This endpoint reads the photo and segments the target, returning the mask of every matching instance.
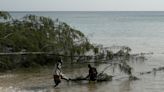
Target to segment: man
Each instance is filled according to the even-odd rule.
[[[89,72],[88,76],[85,78],[89,78],[90,81],[96,81],[97,77],[97,72],[96,68],[93,67],[89,64],[88,63]]]
[[[55,84],[55,87],[59,85],[60,82],[61,84],[61,79],[69,80],[68,79],[68,78],[64,76],[64,75],[61,71],[62,61],[61,57],[58,61],[57,59],[57,63],[56,61],[55,66],[53,72],[53,76]]]

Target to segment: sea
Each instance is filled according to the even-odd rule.
[[[67,23],[72,27],[82,32],[87,36],[91,43],[104,45],[102,46],[106,47],[115,46],[127,46],[131,48],[132,49],[132,53],[160,53],[164,53],[164,12],[162,11],[47,11],[43,11],[35,12],[37,11],[34,11],[30,12],[10,12],[13,17],[17,19],[19,19],[26,15],[33,14],[33,15],[44,16],[51,18],[54,20],[58,19],[62,22],[66,22]]]
[[[116,73],[118,72],[113,72],[112,68],[107,69],[104,73],[114,76],[113,80],[109,82],[103,82],[99,83],[95,82],[67,82],[62,80],[61,84],[56,88],[54,88],[54,84],[52,74],[52,69],[50,69],[45,67],[38,72],[28,72],[30,73],[22,72],[18,73],[12,72],[5,73],[0,75],[0,92],[164,92],[164,71],[152,72],[153,71],[160,68],[160,67],[164,68],[164,12],[160,11],[93,11],[55,11],[47,12],[49,11],[43,12],[13,12],[12,10],[11,15],[15,18],[20,19],[24,16],[28,14],[32,14],[40,16],[45,16],[53,19],[54,20],[58,19],[63,22],[65,22],[74,28],[81,31],[87,36],[91,43],[97,44],[101,44],[105,47],[116,46],[127,46],[131,48],[133,53],[154,53],[152,54],[144,54],[145,59],[135,59],[128,63],[133,67],[132,71],[133,75],[139,78],[139,80],[133,81],[129,80],[127,76],[123,72]],[[64,65],[67,66],[63,69],[63,73],[70,78],[78,76],[82,76],[87,75],[88,69],[86,64],[78,63],[80,64]],[[96,64],[90,63],[97,68],[98,72],[100,72],[106,68],[110,64]],[[147,72],[147,74],[141,75],[142,72]],[[150,70],[152,73],[149,73]]]

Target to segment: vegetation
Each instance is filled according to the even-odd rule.
[[[55,60],[62,56],[65,62],[77,62],[93,60],[96,61],[110,61],[110,64],[119,66],[119,69],[130,76],[132,76],[132,67],[129,66],[128,61],[128,60],[130,56],[129,52],[132,50],[128,47],[124,47],[126,46],[121,47],[119,51],[115,53],[105,48],[101,45],[95,45],[91,44],[84,34],[78,30],[75,29],[71,27],[67,24],[63,22],[60,22],[57,18],[54,22],[51,18],[43,17],[44,16],[27,15],[20,19],[13,19],[11,15],[7,12],[4,12],[0,11],[0,58],[0,70],[9,70],[17,68],[24,68],[38,66],[43,66],[53,64]],[[93,53],[87,57],[86,53],[88,52]],[[119,62],[114,62],[115,59],[118,59]]]
[[[34,55],[18,55],[2,56],[1,54],[0,63],[0,69],[12,69],[18,66],[21,67],[29,67],[35,65],[45,65],[53,63],[55,61],[52,59],[56,59],[61,55],[68,56],[72,58],[65,57],[64,59],[68,61],[72,61],[75,55],[84,55],[86,51],[90,51],[93,47],[83,33],[75,29],[74,29],[67,24],[63,22],[58,21],[58,19],[55,21],[49,18],[40,16],[31,15],[27,15],[24,17],[20,19],[13,19],[9,13],[0,11],[0,52],[3,53],[24,52],[51,52],[55,55],[44,54]]]

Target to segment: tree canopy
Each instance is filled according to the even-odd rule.
[[[101,60],[100,61],[105,59],[106,61],[111,60],[115,58],[120,59],[118,63],[113,63],[114,65],[116,64],[119,66],[120,70],[131,76],[132,75],[131,71],[132,67],[129,66],[127,62],[128,62],[129,52],[132,50],[128,47],[121,47],[121,51],[120,49],[117,53],[110,52],[112,51],[106,50],[100,45],[95,45],[91,44],[85,35],[81,32],[80,31],[73,28],[66,23],[62,22],[57,19],[56,20],[52,20],[51,18],[40,16],[31,15],[27,15],[20,19],[15,19],[7,12],[0,11],[0,53],[15,53],[15,54],[8,55],[10,54],[1,55],[0,62],[0,70],[3,69],[7,70],[9,69],[13,69],[19,67],[43,66],[45,65],[52,64],[62,55],[65,62],[73,62],[74,60],[78,61],[82,61],[84,59],[90,60],[92,59],[97,60]],[[92,52],[95,56],[91,57],[86,55],[87,52]],[[25,55],[23,54],[16,54],[15,52],[27,52],[29,53]],[[36,56],[29,52],[35,52]],[[53,53],[51,55],[45,52]],[[39,53],[38,52],[42,52],[42,54],[38,54]]]
[[[0,51],[1,53],[18,52],[52,52],[56,54],[56,55],[61,54],[67,56],[72,56],[71,59],[72,61],[74,57],[74,55],[83,55],[88,51],[92,49],[93,47],[88,40],[84,34],[78,30],[74,29],[64,22],[62,22],[57,19],[54,21],[50,18],[41,16],[29,15],[27,15],[20,19],[10,19],[12,16],[7,12],[0,11]],[[32,62],[38,63],[43,62],[43,64],[48,63],[49,63],[46,57],[46,54],[44,58],[44,56],[40,57],[38,56],[29,56],[28,59],[18,61],[18,59],[16,59],[17,61],[15,62],[26,62],[27,64],[27,61],[31,63]],[[12,60],[6,57],[5,57],[0,60],[1,64],[1,66],[3,66],[4,62],[14,62],[12,58]],[[52,57],[56,59],[56,56]],[[26,57],[27,58],[28,54]]]

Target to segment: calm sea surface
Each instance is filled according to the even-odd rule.
[[[83,32],[90,40],[93,43],[103,44],[105,46],[111,46],[116,45],[123,46],[127,46],[132,47],[133,53],[150,52],[154,52],[154,54],[144,56],[148,59],[146,61],[140,60],[135,60],[131,64],[133,67],[133,74],[140,78],[140,80],[134,81],[130,81],[127,79],[125,74],[119,72],[113,73],[111,69],[108,69],[104,72],[110,75],[115,75],[114,79],[110,82],[94,83],[78,83],[62,81],[62,83],[56,88],[53,87],[52,69],[47,68],[40,70],[36,72],[24,73],[25,72],[19,73],[9,73],[0,75],[0,92],[164,92],[164,72],[160,71],[155,74],[139,75],[140,72],[152,70],[154,68],[163,67],[164,65],[164,12],[12,12],[11,14],[16,18],[20,18],[27,14],[33,14],[41,16],[46,16],[51,18],[55,20],[57,17],[61,21],[63,21],[69,24],[73,27]],[[87,64],[78,64],[74,65],[64,65],[63,72],[69,77],[73,77],[81,75],[87,75]],[[97,68],[98,72],[102,71],[109,64],[92,64]]]
[[[122,46],[127,46],[131,47],[134,53],[141,52],[146,52],[163,53],[164,51],[164,12],[12,12],[11,14],[16,18],[20,18],[26,15],[27,14],[33,14],[41,16],[46,16],[51,18],[55,20],[56,19],[58,18],[59,20],[67,23],[73,27],[83,32],[89,38],[91,42],[99,44],[103,44],[103,45],[108,47],[109,46],[117,45]]]

